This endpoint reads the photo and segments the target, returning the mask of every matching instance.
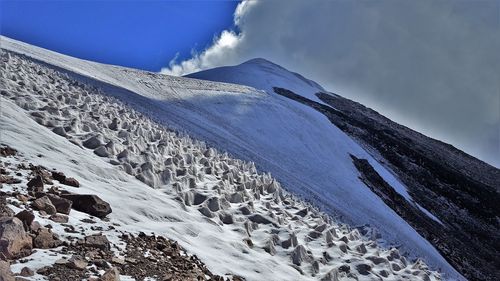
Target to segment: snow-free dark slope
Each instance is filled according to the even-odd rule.
[[[365,184],[351,158],[366,159],[375,172],[411,205],[417,207],[432,220],[438,220],[415,202],[400,181],[357,143],[335,126],[320,112],[284,97],[240,85],[169,76],[75,59],[2,37],[1,44],[4,62],[2,76],[6,80],[5,98],[15,102],[12,110],[21,112],[15,119],[2,122],[12,132],[8,145],[15,146],[23,136],[23,132],[16,129],[28,117],[51,129],[43,129],[47,135],[65,132],[65,136],[57,137],[60,145],[80,149],[68,140],[86,148],[80,152],[88,157],[89,166],[94,160],[135,184],[138,180],[160,190],[136,194],[137,188],[129,189],[131,197],[143,198],[165,192],[177,201],[165,200],[167,205],[180,208],[174,212],[181,221],[163,221],[171,216],[157,205],[159,201],[129,200],[135,205],[118,204],[113,213],[125,215],[118,218],[132,225],[140,225],[148,229],[159,227],[201,258],[210,267],[223,274],[236,269],[250,280],[313,280],[332,275],[340,277],[355,274],[358,280],[386,279],[395,280],[414,274],[413,258],[422,258],[433,269],[439,269],[447,279],[463,279],[434,248]],[[327,220],[349,222],[354,228],[337,228],[345,237],[332,237],[321,222],[324,218],[302,201],[292,201],[281,196],[278,181],[289,190],[329,213]],[[221,159],[202,163],[204,144],[178,138],[165,130],[165,126],[205,141],[211,146],[231,153],[232,157],[219,153],[204,155]],[[272,84],[280,86],[292,85],[285,80],[296,79],[293,90],[313,95],[322,88],[298,75],[284,72],[284,84]],[[266,186],[260,193],[261,180],[252,182],[255,168],[233,157],[254,162],[260,170],[274,175],[262,175]],[[23,144],[35,143],[50,150],[48,138],[24,138]],[[219,197],[221,209],[206,209],[208,198]],[[396,244],[406,261],[394,265],[395,259],[403,259],[397,250],[383,250]],[[104,185],[101,191],[109,196],[110,203],[128,199],[113,198]],[[95,183],[92,175],[86,175],[88,188]],[[129,133],[118,130],[118,123],[128,126]],[[365,242],[359,239],[359,232],[372,238]],[[38,125],[31,120],[30,130],[35,132]],[[380,267],[389,267],[388,272],[381,272]],[[146,217],[159,220],[152,224]],[[212,168],[208,170],[200,166],[207,164]],[[108,177],[115,173],[106,173],[99,176]],[[251,247],[245,242],[248,237],[252,242]],[[165,132],[159,137],[155,132]],[[146,115],[141,117],[134,110]]]
[[[426,238],[463,274],[472,280],[498,280],[500,276],[500,249],[499,206],[500,170],[485,163],[445,143],[432,139],[399,124],[360,104],[323,90],[319,85],[263,59],[249,61],[238,66],[216,68],[188,75],[194,78],[237,83],[265,90],[271,95],[278,94],[315,109],[325,115],[332,123],[350,136],[369,151],[371,155],[393,171],[405,185],[414,201],[434,215],[439,221],[433,220],[419,207],[411,204],[373,170],[369,162],[354,156],[352,158],[364,183],[388,205],[413,226],[420,234]]]

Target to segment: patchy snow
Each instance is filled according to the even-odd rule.
[[[1,37],[1,47],[33,58],[47,64],[60,67],[74,79],[99,87],[101,94],[114,97],[163,124],[190,134],[246,160],[253,160],[263,171],[271,171],[287,188],[320,206],[333,215],[340,215],[343,220],[358,225],[369,224],[378,228],[387,241],[403,244],[403,250],[413,256],[421,257],[434,268],[440,268],[451,277],[459,276],[431,245],[389,208],[358,179],[358,173],[350,159],[349,154],[368,159],[378,172],[385,169],[352,140],[327,120],[322,114],[291,101],[249,87],[161,75],[79,60]],[[286,261],[290,251],[280,251],[274,257],[261,250],[248,250],[241,241],[243,235],[229,226],[211,223],[196,210],[185,211],[171,193],[158,180],[158,189],[153,189],[113,166],[107,160],[78,147],[37,124],[21,112],[17,113],[3,107],[8,101],[2,100],[2,107],[2,124],[7,130],[2,133],[1,140],[31,155],[42,153],[44,157],[30,159],[47,167],[68,171],[82,178],[82,191],[96,193],[113,206],[112,218],[122,222],[123,228],[132,231],[156,231],[176,240],[189,251],[198,255],[215,273],[222,274],[234,271],[252,280],[260,280],[265,275],[291,280],[309,279],[292,269]],[[263,226],[255,235],[263,245],[272,229]],[[39,86],[47,84],[43,76],[37,77]],[[305,241],[307,229],[303,229],[301,241]],[[313,240],[309,247],[315,251]],[[262,261],[257,267],[255,260]]]

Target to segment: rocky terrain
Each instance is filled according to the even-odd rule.
[[[33,155],[14,155],[2,157],[7,179],[2,187],[8,199],[5,204],[17,214],[31,211],[40,227],[13,217],[11,212],[3,225],[13,225],[25,240],[3,259],[14,261],[10,271],[20,275],[25,266],[31,265],[34,273],[58,280],[69,279],[113,278],[118,274],[136,279],[159,280],[211,279],[223,278],[212,274],[206,268],[217,268],[219,274],[227,274],[224,278],[259,280],[441,280],[441,273],[429,269],[422,260],[407,258],[395,248],[386,248],[376,229],[368,226],[352,227],[334,220],[310,204],[288,193],[270,174],[258,172],[253,163],[240,160],[180,133],[173,131],[132,109],[120,101],[104,93],[118,89],[82,82],[78,76],[5,50],[2,54],[2,88],[1,93],[3,141],[14,148],[5,148],[5,155],[16,149],[23,153],[19,145],[29,151],[41,149],[40,160],[55,166],[55,155],[70,155],[71,160],[61,157],[68,169],[72,166],[85,179],[68,177],[59,171],[33,163],[24,163],[26,158],[38,161]],[[123,221],[133,225],[139,223],[144,227],[160,227],[188,247],[187,252],[198,255],[206,267],[196,258],[184,254],[175,243],[160,237],[166,234],[156,232],[153,236],[142,233],[136,227],[133,232],[123,232],[132,226],[117,222]],[[163,204],[176,207],[166,212],[163,205],[153,205],[155,198],[144,199],[150,193],[165,199]],[[80,193],[80,189],[90,189],[87,185],[99,185],[94,194]],[[38,248],[33,244],[40,235],[47,238],[41,245],[47,249]],[[97,166],[92,172],[83,170],[86,161],[94,161],[86,167]],[[229,267],[216,267],[222,259]],[[139,181],[151,188],[137,188]],[[229,273],[220,269],[233,267]],[[27,169],[15,169],[23,164]],[[13,235],[5,235],[7,242]],[[50,264],[41,266],[40,260]]]
[[[0,199],[0,255],[2,267],[0,273],[0,280],[27,280],[31,278],[37,279],[44,276],[49,280],[120,280],[120,275],[138,280],[243,280],[236,276],[226,278],[212,274],[196,256],[188,255],[177,243],[162,236],[150,235],[140,232],[136,235],[121,231],[116,231],[117,224],[106,217],[112,211],[111,207],[97,196],[71,193],[65,190],[65,186],[79,187],[76,179],[67,177],[61,172],[47,169],[41,166],[36,166],[23,160],[16,150],[8,147],[0,147],[1,160],[0,164],[1,182]],[[35,269],[30,266],[46,256],[57,257],[53,264]],[[69,216],[73,209],[89,215],[79,220],[78,226],[69,222]],[[109,233],[113,233],[114,238],[112,243],[108,238]],[[14,267],[14,274],[9,267]]]
[[[353,157],[354,162],[368,187],[380,196],[384,202],[409,222],[419,233],[425,237],[465,276],[473,280],[500,280],[500,227],[499,223],[500,211],[500,170],[493,167],[449,145],[430,138],[394,122],[360,104],[331,93],[318,92],[317,96],[323,103],[313,101],[284,88],[275,88],[274,92],[309,106],[324,114],[336,126],[360,142],[369,151],[394,171],[407,187],[415,202],[408,202],[402,197],[376,173],[367,161]],[[433,214],[438,220],[429,220],[427,214],[418,207],[422,206]]]

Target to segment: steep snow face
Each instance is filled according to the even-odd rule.
[[[340,216],[344,221],[359,225],[369,224],[378,228],[388,242],[402,244],[401,248],[412,256],[422,257],[434,268],[439,268],[452,276],[459,276],[434,248],[360,181],[359,175],[348,154],[365,159],[393,186],[401,186],[398,180],[378,163],[356,143],[328,121],[324,116],[314,110],[282,97],[241,85],[218,83],[186,78],[173,77],[84,61],[61,55],[2,37],[1,47],[60,68],[81,81],[98,86],[105,95],[113,96],[161,123],[186,132],[243,159],[254,161],[261,170],[269,171],[284,184],[285,188],[324,208],[331,215]],[[300,78],[296,85],[309,89],[304,95],[315,93],[320,87]],[[269,84],[299,91],[282,79],[278,79],[281,84]],[[267,69],[279,69],[273,66]]]
[[[317,102],[323,103],[320,99],[315,96],[315,93],[325,91],[320,85],[313,81],[308,79],[297,73],[291,72],[276,64],[261,58],[257,58],[248,61],[236,66],[232,66],[220,67],[186,75],[187,77],[206,80],[245,85],[253,87],[257,89],[264,90],[269,93],[273,93],[272,87],[278,87],[285,88]]]

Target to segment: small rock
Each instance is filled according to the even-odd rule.
[[[37,199],[32,203],[32,207],[37,210],[41,211],[45,211],[48,215],[57,213],[56,212],[56,208],[55,207],[50,200],[48,196],[44,196],[42,197]]]
[[[115,257],[114,256],[111,260],[111,262],[115,264],[124,265],[126,262],[123,258]]]
[[[88,263],[87,262],[83,257],[75,255],[74,255],[67,261],[69,262],[65,265],[68,267],[73,269],[82,270],[86,268]]]
[[[120,275],[118,269],[115,267],[113,267],[109,269],[100,277],[99,281],[119,281],[120,279]]]
[[[34,275],[34,271],[30,268],[27,267],[23,267],[21,270],[20,275],[24,277],[30,277]]]
[[[7,206],[6,197],[7,196],[0,196],[0,217],[10,217],[14,216],[15,213]]]
[[[109,250],[110,248],[110,243],[106,236],[104,235],[96,234],[98,235],[94,235],[86,236],[85,239],[85,245],[89,247],[98,248],[104,250]]]
[[[70,212],[73,202],[70,200],[63,198],[60,197],[60,196],[52,194],[48,194],[45,196],[47,196],[56,209],[57,212],[68,215]]]
[[[49,219],[55,222],[60,223],[67,223],[69,219],[68,220],[68,216],[63,214],[58,214],[58,213],[50,216]]]
[[[44,184],[43,183],[43,179],[41,175],[38,175],[33,178],[27,183],[28,188],[32,189],[36,189],[38,191],[43,191]]]
[[[31,225],[34,220],[35,217],[33,213],[27,210],[24,210],[15,215],[23,224],[25,230],[27,231],[29,230]]]
[[[74,187],[79,187],[80,185],[78,181],[74,178],[68,177],[70,178],[66,178],[62,184],[63,184]]]
[[[56,180],[60,182],[61,183],[63,183],[66,179],[66,177],[64,173],[56,171],[52,171],[51,173],[54,180]]]
[[[35,248],[46,249],[54,248],[60,246],[62,243],[54,233],[52,233],[50,229],[43,227],[41,228],[40,228],[35,238],[33,239],[33,243]]]

